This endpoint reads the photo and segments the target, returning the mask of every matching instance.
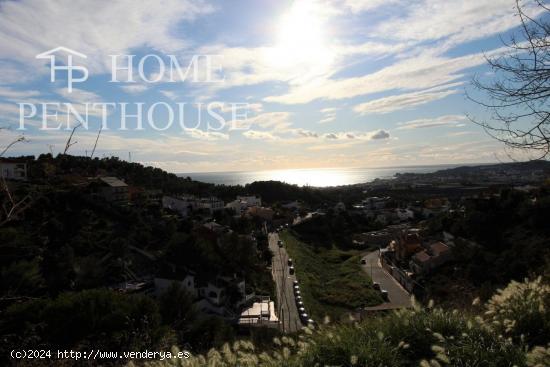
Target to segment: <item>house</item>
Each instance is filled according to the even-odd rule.
[[[447,198],[432,198],[424,201],[424,206],[422,210],[422,214],[427,218],[431,217],[439,213],[444,212],[449,210],[450,204]]]
[[[27,163],[15,160],[0,160],[0,177],[9,180],[17,180],[26,181],[28,177],[27,174]]]
[[[194,273],[189,273],[182,278],[184,279],[178,280],[162,278],[155,278],[154,281],[155,291],[157,295],[161,294],[165,291],[174,283],[178,284],[190,294],[195,298],[198,296],[197,286],[196,286]]]
[[[254,196],[237,196],[237,200],[246,203],[246,204],[248,207],[255,206],[261,206],[262,204],[261,198]]]
[[[192,211],[196,208],[196,202],[194,198],[190,197],[186,197],[176,198],[169,196],[163,196],[162,201],[162,205],[164,209],[169,209],[178,213],[181,217],[185,217],[189,216]]]
[[[226,208],[234,210],[237,214],[243,214],[248,208],[257,206],[261,208],[261,198],[254,196],[237,196],[236,200],[229,202],[226,206]]]
[[[407,209],[397,208],[395,211],[399,221],[405,221],[414,219],[414,213],[411,209],[405,208]]]
[[[410,268],[417,274],[428,273],[432,270],[442,265],[452,259],[452,254],[451,250],[447,245],[442,242],[437,242],[432,244],[425,250],[423,250],[413,255],[409,263]]]
[[[400,232],[396,240],[395,240],[390,243],[390,248],[394,251],[396,260],[399,261],[406,260],[412,255],[422,250],[421,240],[418,229],[408,229]]]
[[[285,202],[281,204],[281,207],[287,209],[293,210],[297,210],[301,208],[301,206],[300,202],[296,201],[291,201],[289,202]]]
[[[347,211],[346,210],[346,207],[344,203],[342,202],[338,202],[334,207],[334,211],[338,213]]]
[[[123,181],[115,177],[99,177],[99,194],[108,202],[121,204],[129,202],[129,196],[128,185]]]
[[[211,197],[207,198],[202,198],[197,201],[197,206],[198,208],[208,210],[211,214],[216,211],[223,210],[224,208],[224,203],[222,200],[218,199],[215,197]]]
[[[247,212],[246,212],[249,216],[256,217],[269,221],[273,219],[274,213],[274,211],[270,208],[254,206],[247,209]]]

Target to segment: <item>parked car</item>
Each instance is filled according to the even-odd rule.
[[[288,266],[292,266],[293,265],[293,261],[290,257],[287,261]]]
[[[361,264],[366,265],[366,259],[361,259]]]
[[[382,297],[385,301],[389,301],[389,297],[388,292],[387,290],[381,290],[381,293]]]
[[[292,275],[295,273],[295,270],[293,266],[290,266],[289,269],[289,274]]]
[[[373,284],[373,288],[376,290],[380,291],[381,287],[380,289],[380,284],[378,282],[374,282]]]
[[[299,307],[298,310],[300,314],[305,313],[305,308],[303,307]]]
[[[294,285],[293,287],[294,291],[296,291],[300,289],[299,285]]]
[[[301,295],[300,290],[295,290],[294,294],[295,292],[295,296],[300,296]]]
[[[302,297],[300,295],[296,295],[295,299],[296,299],[297,304],[303,304],[302,301]]]
[[[309,320],[309,316],[308,314],[304,312],[305,313],[301,313],[300,316],[300,318],[304,323],[307,322],[308,318]]]
[[[278,247],[281,248],[283,247],[283,242],[280,240],[278,240]]]
[[[298,308],[299,307],[303,307],[304,305],[302,301],[301,300],[296,302]]]
[[[314,320],[310,319],[308,319],[307,322],[308,325],[312,326],[316,326],[316,324]]]
[[[293,282],[293,286],[294,284],[295,286],[299,284],[298,280],[294,280]]]

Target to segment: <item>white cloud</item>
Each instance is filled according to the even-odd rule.
[[[244,120],[232,121],[231,125],[241,129],[248,128],[253,126],[257,126],[268,129],[276,130],[280,132],[288,130],[288,129],[292,124],[290,120],[291,113],[287,112],[264,112]]]
[[[148,88],[146,85],[142,84],[128,84],[130,85],[125,85],[121,86],[121,90],[122,89],[127,93],[133,94],[137,94],[142,93],[148,89]]]
[[[41,94],[39,91],[35,90],[15,90],[11,88],[7,87],[0,87],[0,98],[4,98],[10,100],[23,99],[31,97],[35,97]]]
[[[406,16],[396,16],[392,19],[382,22],[375,32],[378,36],[391,39],[421,41],[447,39],[454,44],[483,38],[503,32],[518,25],[518,20],[515,14],[515,2],[508,0],[462,0],[458,3],[453,3],[437,0],[425,0],[402,3]]]
[[[256,140],[278,140],[278,137],[269,132],[260,131],[252,130],[248,130],[242,133],[244,134],[242,135],[249,139]]]
[[[198,129],[193,129],[187,128],[189,129],[185,129],[185,133],[191,137],[195,139],[204,140],[216,141],[217,140],[228,140],[229,136],[227,134],[219,132],[213,131],[205,131]]]
[[[131,49],[143,46],[149,46],[162,51],[176,51],[188,46],[188,41],[175,37],[174,27],[182,20],[190,21],[203,14],[213,11],[212,7],[199,0],[165,0],[153,2],[138,2],[131,0],[121,0],[105,2],[82,0],[66,0],[52,1],[23,0],[0,2],[0,59],[15,60],[26,65],[43,65],[44,60],[35,60],[35,55],[61,45],[71,48],[87,55],[87,60],[81,60],[94,72],[105,72],[110,69],[110,54],[125,54]]]
[[[400,94],[373,100],[355,106],[354,111],[362,115],[375,114],[383,114],[405,109],[409,109],[441,99],[453,94],[455,94],[460,91],[453,89],[447,89],[449,90],[435,91],[423,91]]]
[[[451,127],[459,127],[464,126],[464,122],[467,120],[467,117],[463,115],[447,115],[434,118],[420,119],[399,123],[397,124],[399,125],[398,130],[406,130],[424,128],[440,127],[444,126]]]

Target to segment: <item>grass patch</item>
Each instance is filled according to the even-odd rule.
[[[382,300],[378,292],[372,288],[372,282],[369,276],[362,270],[360,262],[361,257],[359,251],[345,251],[334,248],[328,249],[323,247],[315,248],[298,240],[288,230],[279,234],[290,256],[294,261],[297,277],[299,281],[303,300],[307,311],[314,319],[319,320],[328,315],[334,320],[339,319],[345,312],[354,310],[360,307],[380,304]]]

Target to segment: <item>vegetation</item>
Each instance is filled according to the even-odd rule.
[[[147,363],[148,367],[175,366],[268,366],[272,367],[287,366],[315,366],[324,365],[377,367],[382,366],[478,366],[487,367],[524,366],[541,367],[550,365],[550,346],[545,346],[550,340],[550,333],[541,333],[536,345],[533,339],[520,337],[521,328],[512,327],[502,328],[503,324],[494,315],[495,307],[511,321],[525,319],[524,311],[532,308],[532,295],[536,293],[538,312],[528,312],[531,322],[543,324],[547,323],[550,304],[549,288],[538,280],[519,284],[513,283],[493,298],[489,304],[480,307],[478,314],[470,314],[430,307],[422,308],[416,303],[414,309],[397,311],[383,317],[366,319],[358,324],[323,326],[318,330],[308,329],[296,338],[285,337],[274,339],[273,349],[265,351],[259,350],[251,342],[237,342],[232,345],[228,344],[218,350],[212,350],[205,355],[195,356],[187,360],[171,360]],[[130,367],[140,362],[131,362]]]
[[[309,314],[316,320],[321,320],[326,316],[337,320],[346,312],[352,311],[363,306],[377,305],[382,302],[379,293],[372,288],[372,283],[369,277],[361,268],[359,252],[351,250],[345,251],[335,248],[328,249],[324,247],[315,248],[297,239],[292,233],[286,231],[279,234],[286,248],[296,267],[296,276],[299,280],[304,304]]]
[[[430,220],[427,224],[426,236],[447,231],[457,237],[453,250],[454,262],[439,269],[425,284],[428,289],[428,297],[443,301],[456,299],[455,294],[459,292],[464,295],[463,299],[467,301],[479,295],[484,301],[499,287],[514,279],[519,279],[536,274],[543,274],[550,269],[550,250],[548,239],[550,235],[550,228],[544,218],[550,217],[550,187],[542,186],[537,192],[529,193],[508,189],[500,191],[499,195],[467,199],[463,203],[464,211],[456,211],[444,214]]]

